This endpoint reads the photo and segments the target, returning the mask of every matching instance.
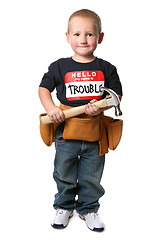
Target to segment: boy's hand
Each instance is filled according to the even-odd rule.
[[[94,102],[98,101],[94,99],[89,102],[91,103],[88,103],[85,107],[85,113],[88,115],[93,115],[91,116],[97,115],[101,113],[101,109],[99,108],[95,105],[94,106]]]
[[[58,107],[54,104],[50,91],[48,89],[41,87],[39,87],[39,96],[42,103],[50,119],[53,123],[59,123],[64,121],[65,119],[65,117],[63,111]]]
[[[54,108],[48,112],[47,113],[53,123],[59,123],[65,121],[65,117],[63,111],[59,108],[60,107],[54,106]]]

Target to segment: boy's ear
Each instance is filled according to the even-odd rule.
[[[70,43],[69,39],[69,35],[67,31],[65,34],[66,36],[67,42]]]
[[[98,43],[99,44],[101,44],[102,40],[103,42],[104,33],[102,31],[99,36]]]

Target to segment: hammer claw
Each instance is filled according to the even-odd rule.
[[[122,112],[120,108],[120,101],[118,96],[114,91],[110,89],[105,87],[101,87],[100,90],[105,91],[106,91],[110,94],[111,98],[106,99],[107,105],[108,106],[114,106],[115,108],[115,115],[117,116],[121,116],[122,114]]]

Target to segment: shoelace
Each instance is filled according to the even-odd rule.
[[[56,214],[63,214],[65,211],[66,210],[58,209]]]
[[[99,214],[97,213],[90,213],[91,216],[95,219],[97,219],[95,218],[99,216]]]

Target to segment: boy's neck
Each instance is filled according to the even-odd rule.
[[[96,57],[92,55],[93,56],[84,56],[86,57],[82,56],[73,55],[72,59],[77,62],[82,63],[88,63],[93,61],[93,59],[94,61]]]

